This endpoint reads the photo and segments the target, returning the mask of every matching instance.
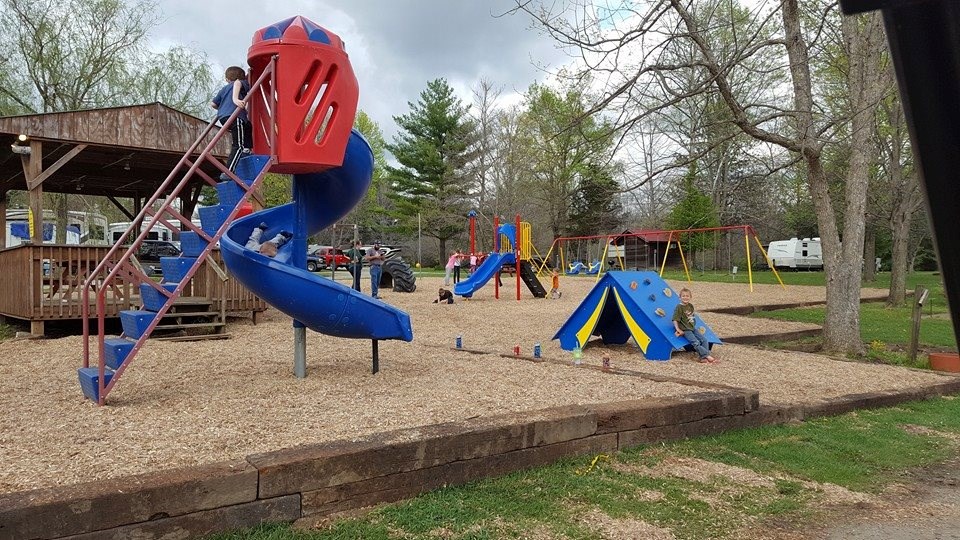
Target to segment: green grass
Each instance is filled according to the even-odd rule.
[[[835,484],[852,490],[876,493],[911,469],[936,463],[957,454],[957,447],[946,437],[903,430],[902,425],[918,425],[945,432],[960,433],[960,399],[937,399],[881,410],[863,411],[838,417],[814,420],[798,425],[763,427],[670,444],[633,449],[596,460],[596,467],[590,467],[592,457],[564,460],[556,464],[499,478],[438,490],[409,501],[383,507],[361,517],[339,521],[325,529],[310,532],[296,531],[285,525],[271,525],[215,537],[221,540],[429,539],[434,538],[473,539],[519,538],[538,530],[556,538],[599,539],[602,533],[582,519],[589,512],[602,512],[615,519],[636,519],[667,528],[679,538],[737,538],[740,528],[774,516],[796,521],[815,515],[822,492],[814,482]],[[777,479],[769,486],[737,485],[731,478],[720,476],[697,479],[648,474],[648,467],[686,456],[746,468]],[[654,492],[658,497],[640,496]]]
[[[896,308],[888,308],[880,303],[861,304],[861,339],[868,343],[876,341],[891,344],[907,345],[910,340],[912,313],[910,307]],[[956,342],[951,322],[948,318],[930,317],[926,312],[921,322],[920,341],[921,345],[943,348],[956,348]],[[825,307],[812,307],[760,312],[751,315],[755,317],[813,323],[821,325],[824,323]]]
[[[10,325],[4,324],[0,324],[0,341],[2,341],[15,337],[16,333],[16,329]]]

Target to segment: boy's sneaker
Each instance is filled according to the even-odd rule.
[[[260,230],[265,231],[268,227],[268,226],[265,222],[261,222],[258,227]]]
[[[558,291],[558,297],[557,297],[558,299],[562,298],[562,292]]]
[[[233,179],[226,173],[221,173],[219,177],[219,180],[224,181],[229,181]]]
[[[278,233],[286,239],[289,240],[293,235],[291,232],[287,231],[280,231],[282,232]]]

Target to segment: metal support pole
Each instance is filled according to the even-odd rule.
[[[377,374],[379,371],[379,353],[378,340],[373,338],[372,343],[372,374]]]
[[[521,236],[520,227],[521,229],[521,218],[520,214],[516,214],[515,221],[515,239],[514,246],[516,269],[516,297],[517,301],[521,301],[521,279],[520,275],[521,263],[521,255],[522,255],[520,246]]]
[[[294,335],[294,374],[296,378],[306,378],[306,327],[298,321],[294,319],[293,323]]]

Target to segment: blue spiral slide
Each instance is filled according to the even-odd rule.
[[[308,328],[326,335],[349,338],[413,340],[410,318],[408,314],[379,300],[306,270],[306,238],[330,226],[345,215],[363,198],[371,182],[373,167],[373,154],[367,142],[357,131],[352,131],[342,166],[320,172],[294,175],[293,202],[251,214],[234,221],[221,239],[220,246],[224,262],[231,274],[259,297]],[[251,233],[261,222],[269,225],[261,240],[267,241],[283,230],[293,232],[293,238],[279,249],[276,257],[271,258],[244,247]],[[264,156],[249,156],[242,161],[236,172],[245,182],[252,182],[261,167],[256,165]]]

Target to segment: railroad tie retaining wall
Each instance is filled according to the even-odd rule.
[[[784,408],[760,406],[756,391],[718,389],[672,398],[652,398],[582,406],[570,406],[398,430],[349,441],[335,441],[252,455],[242,460],[73,485],[0,495],[0,540],[51,538],[118,539],[194,538],[220,531],[274,522],[329,515],[386,502],[402,500],[447,485],[454,485],[547,464],[565,457],[603,453],[657,441],[671,440],[849,411],[855,408],[890,405],[908,400],[960,392],[960,378],[944,384],[898,392],[844,396],[813,407]]]

